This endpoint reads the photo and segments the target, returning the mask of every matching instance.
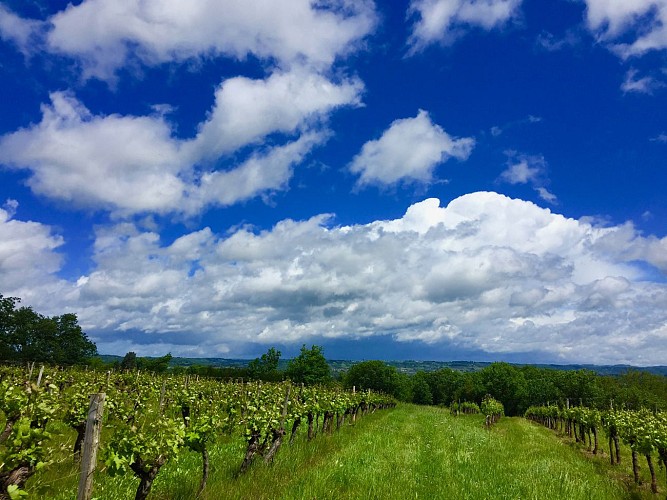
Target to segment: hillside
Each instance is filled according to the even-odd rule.
[[[425,361],[407,360],[403,361],[391,360],[384,363],[397,368],[401,372],[411,375],[419,371],[433,371],[444,368],[449,368],[463,372],[472,372],[480,370],[492,364],[491,362],[469,361]],[[643,367],[627,365],[553,364],[509,363],[515,366],[523,366],[527,365],[560,370],[572,370],[587,369],[602,375],[619,375],[630,369],[642,371],[660,375],[667,376],[667,366],[653,366]],[[174,367],[178,366],[185,367],[196,365],[223,367],[246,367],[250,359],[218,358],[197,358],[175,357],[171,361],[170,366]],[[338,373],[346,371],[351,366],[360,361],[344,360],[327,360],[333,372]],[[120,362],[124,357],[113,355],[101,355],[100,358],[107,363],[116,361]],[[280,359],[279,369],[284,370],[289,360]]]

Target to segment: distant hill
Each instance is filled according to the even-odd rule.
[[[419,371],[433,371],[444,368],[448,368],[463,372],[472,372],[481,370],[493,363],[490,362],[466,361],[418,361],[408,360],[406,361],[384,361],[388,365],[396,367],[398,371],[411,375]],[[629,365],[609,365],[575,364],[568,365],[550,364],[510,363],[515,366],[533,366],[558,370],[576,370],[585,369],[593,371],[601,375],[619,375],[629,370],[638,370],[660,375],[667,376],[667,366],[660,366],[640,367]],[[196,358],[174,357],[171,361],[170,366],[177,367],[187,367],[193,365],[223,367],[246,367],[251,360],[247,359],[205,358]],[[334,373],[344,372],[360,361],[342,360],[327,360]],[[107,355],[99,356],[105,363],[120,362],[124,356]],[[279,365],[279,370],[284,370],[289,360],[281,359]]]

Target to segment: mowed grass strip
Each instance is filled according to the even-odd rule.
[[[443,409],[403,405],[368,424],[356,439],[332,454],[328,459],[317,466],[301,468],[284,491],[275,491],[265,498],[375,498],[472,499],[495,498],[520,499],[610,499],[628,497],[624,486],[599,470],[596,464],[574,449],[565,445],[549,432],[522,419],[504,419],[490,431],[484,429],[482,416],[453,417]]]
[[[482,416],[452,416],[444,409],[401,404],[395,409],[364,416],[355,426],[347,426],[330,436],[320,434],[311,442],[306,442],[304,425],[294,445],[284,444],[273,464],[267,465],[260,460],[242,477],[236,476],[244,451],[242,439],[232,439],[218,443],[211,451],[211,474],[202,499],[429,499],[597,499],[604,500],[628,498],[630,494],[624,482],[602,458],[590,459],[585,453],[557,438],[553,432],[519,418],[504,418],[489,431],[485,429]],[[185,452],[178,461],[165,465],[155,482],[150,498],[164,500],[194,499],[200,477],[200,459],[197,454]],[[123,500],[133,498],[138,481],[129,476],[111,479],[101,472],[96,478],[94,496],[101,500]],[[56,499],[71,499],[77,485],[54,480],[55,491],[45,487],[50,477],[41,477],[43,498]]]

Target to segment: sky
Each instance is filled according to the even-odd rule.
[[[0,15],[0,291],[49,316],[73,311],[100,353],[202,357],[253,358],[275,345],[289,358],[304,344],[321,346],[331,359],[406,359],[657,365],[667,361],[667,0],[419,0],[374,2],[370,0],[82,0],[1,0]]]

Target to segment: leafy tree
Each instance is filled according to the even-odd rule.
[[[343,378],[343,383],[345,387],[350,388],[355,387],[361,390],[371,389],[375,391],[380,391],[391,395],[400,400],[407,401],[412,399],[411,394],[411,383],[410,378],[406,375],[399,373],[395,367],[390,366],[383,362],[378,360],[364,361],[353,365],[345,374]]]
[[[163,373],[167,371],[170,362],[173,356],[169,353],[164,356],[156,358],[137,358],[137,368],[148,371],[156,373]]]
[[[572,371],[558,371],[559,387],[560,387],[564,397],[570,399],[571,404],[579,404],[580,402],[587,406],[594,406],[599,403],[609,404],[603,398],[603,391],[600,384],[600,378],[594,371],[583,369]]]
[[[563,394],[558,385],[559,378],[556,370],[545,368],[539,368],[532,366],[525,366],[520,369],[523,374],[526,381],[525,390],[525,396],[523,406],[526,407],[544,405],[548,403],[555,404],[559,403],[564,404]]]
[[[129,351],[124,357],[120,364],[120,370],[135,370],[137,367],[137,356],[135,352]]]
[[[473,402],[474,401],[481,401],[484,396],[487,392],[481,376],[481,372],[470,372],[468,373],[464,373],[462,382],[455,394],[454,400],[467,401]]]
[[[54,352],[57,363],[70,365],[82,362],[84,360],[97,354],[97,349],[94,343],[89,340],[78,324],[78,320],[75,314],[69,313],[51,318],[55,325],[55,341]]]
[[[456,399],[456,395],[463,384],[463,373],[448,368],[442,369],[427,373],[427,379],[433,398],[433,404],[448,406]]]
[[[493,363],[480,372],[480,376],[488,394],[503,404],[507,415],[522,415],[528,407],[524,405],[526,390],[526,382],[522,372],[518,368],[507,363]]]
[[[89,340],[78,324],[77,316],[71,313],[53,317],[46,317],[36,312],[30,307],[16,307],[20,299],[11,297],[7,298],[0,295],[0,353],[2,358],[23,361],[35,361],[71,365],[85,362],[88,358],[97,354],[97,349],[94,343]]]
[[[433,404],[433,398],[428,381],[428,376],[426,372],[419,371],[412,377],[413,395],[413,403],[417,404],[428,405]]]
[[[307,385],[325,384],[331,381],[331,371],[322,351],[322,347],[314,345],[309,350],[303,343],[299,355],[288,362],[286,373],[287,377],[296,383],[303,383]]]
[[[276,381],[280,379],[280,375],[278,371],[278,366],[281,354],[281,352],[272,347],[268,351],[259,358],[252,360],[248,365],[248,371],[251,378],[270,381]]]
[[[361,390],[372,389],[372,390],[384,392],[388,394],[393,394],[396,387],[396,376],[397,370],[381,361],[376,360],[374,361],[366,361],[354,364],[347,372],[344,378],[344,383],[346,387],[350,388],[354,386]]]
[[[11,359],[16,354],[12,347],[14,336],[15,325],[16,305],[20,299],[12,297],[4,297],[0,294],[0,359],[7,360]]]

